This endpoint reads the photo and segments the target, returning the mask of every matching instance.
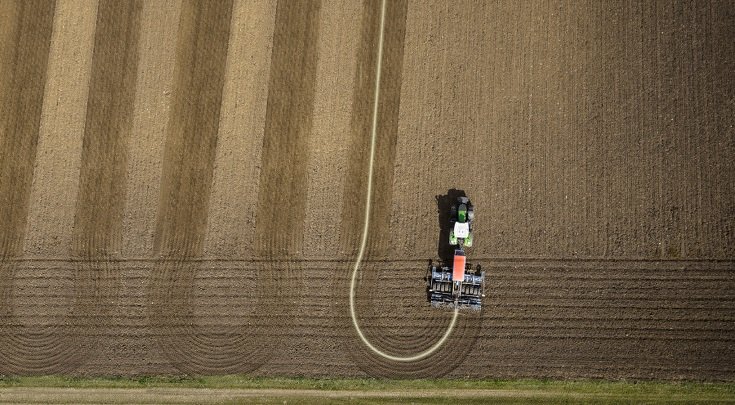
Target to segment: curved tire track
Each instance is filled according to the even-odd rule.
[[[279,348],[279,329],[285,325],[293,309],[285,302],[300,288],[300,273],[291,260],[302,253],[306,194],[307,141],[311,128],[317,53],[315,49],[320,1],[294,3],[282,1],[277,6],[263,145],[263,154],[256,224],[257,259],[265,259],[265,267],[256,274],[255,288],[243,286],[243,290],[254,290],[251,314],[246,320],[253,326],[225,327],[216,332],[206,332],[194,326],[193,292],[196,274],[201,270],[196,260],[202,254],[208,202],[211,187],[228,36],[213,37],[213,27],[220,27],[230,19],[209,2],[192,3],[183,11],[177,67],[177,103],[174,107],[166,148],[163,197],[156,238],[156,249],[162,258],[161,266],[151,285],[153,301],[151,320],[165,330],[159,341],[168,359],[181,371],[192,373],[229,373],[253,371],[263,365]],[[209,96],[194,106],[187,101],[206,91]],[[203,43],[207,43],[214,54],[204,55]],[[208,80],[214,85],[205,89],[197,88]],[[286,206],[294,215],[282,215]],[[294,55],[299,59],[295,66]]]
[[[8,1],[0,4],[5,23],[0,34],[0,155],[0,281],[0,326],[0,374],[31,374],[57,372],[74,369],[79,365],[78,340],[70,336],[71,328],[44,327],[36,328],[25,326],[14,310],[14,287],[16,263],[13,259],[21,255],[27,217],[40,122],[55,7],[55,2],[37,1]],[[77,299],[75,306],[80,306]]]
[[[193,374],[211,374],[240,373],[255,370],[266,361],[272,352],[264,349],[270,342],[258,330],[246,326],[242,320],[235,326],[223,326],[215,330],[196,325],[194,301],[196,278],[202,269],[199,260],[203,253],[209,201],[213,178],[218,131],[233,5],[231,1],[218,2],[192,1],[183,4],[179,29],[174,96],[165,148],[161,199],[155,241],[155,250],[160,260],[158,268],[149,285],[149,295],[152,301],[149,310],[151,324],[159,328],[158,343],[165,356],[180,371]],[[269,296],[268,291],[258,287],[253,308],[268,307],[264,302]]]
[[[12,281],[15,263],[3,263],[1,278],[11,280],[2,291],[2,297],[9,321],[5,329],[3,362],[8,372],[16,374],[66,372],[75,370],[94,354],[96,332],[104,328],[111,301],[108,294],[117,291],[118,273],[113,263],[121,247],[121,231],[126,153],[126,138],[131,126],[137,63],[137,42],[139,27],[140,1],[121,2],[102,1],[98,9],[92,72],[82,154],[82,161],[71,256],[76,264],[74,271],[73,304],[67,319],[53,326],[34,328],[24,326],[13,314],[13,303]],[[6,240],[15,239],[13,251],[18,253],[26,218],[32,165],[27,169],[26,181],[18,185],[13,193],[26,201],[13,206],[25,212],[16,212],[16,232],[4,234]],[[20,153],[27,162],[35,162],[33,154],[38,135],[38,119],[16,112],[16,116],[36,125],[33,131],[20,131],[15,134],[25,137],[24,144],[3,148],[3,152]],[[47,16],[31,8],[32,19],[42,15],[41,21],[50,24],[53,17],[53,6]],[[26,46],[44,51],[44,47],[18,43],[15,48],[22,54]],[[34,81],[43,85],[45,78],[39,78]],[[18,59],[16,66],[28,66]],[[50,32],[42,37],[50,41]]]
[[[335,283],[338,291],[349,291],[349,306],[339,308],[339,323],[349,319],[360,324],[357,335],[348,340],[346,350],[360,367],[369,374],[392,377],[409,376],[439,376],[450,372],[462,362],[476,340],[480,315],[451,314],[449,320],[438,311],[432,311],[428,331],[422,328],[420,333],[401,336],[393,333],[380,320],[379,305],[373,305],[376,293],[370,290],[384,285],[385,279],[379,278],[381,263],[390,253],[389,232],[390,228],[392,176],[395,159],[404,41],[408,4],[402,1],[388,2],[385,11],[385,18],[381,19],[383,3],[365,1],[362,26],[362,46],[358,51],[357,87],[353,104],[351,159],[346,182],[342,239],[343,251],[357,255],[356,264],[343,272],[356,278],[339,276]],[[358,270],[361,260],[370,261],[374,268]],[[348,215],[356,212],[368,212],[366,219]],[[354,229],[364,229],[364,233],[359,241]],[[370,199],[371,209],[366,209],[365,195]],[[366,293],[360,291],[359,284],[370,288]],[[446,337],[446,347],[438,349]],[[374,344],[372,348],[365,345],[365,340]],[[361,246],[358,252],[352,250],[355,246]],[[453,335],[448,335],[452,328],[456,328]],[[374,131],[375,137],[365,137]],[[417,276],[414,281],[423,283]],[[371,151],[370,155],[365,154],[366,149]],[[437,325],[447,326],[440,330]],[[409,281],[413,279],[407,271]]]

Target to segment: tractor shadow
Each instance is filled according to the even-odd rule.
[[[450,214],[452,206],[456,203],[459,197],[467,197],[464,190],[451,189],[444,195],[436,195],[439,230],[439,237],[437,247],[437,253],[439,258],[442,263],[450,263],[453,257],[454,249],[449,243],[449,236],[451,231]]]

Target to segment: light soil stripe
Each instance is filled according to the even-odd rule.
[[[276,5],[276,0],[256,2],[240,0],[234,5],[225,79],[220,116],[219,131],[204,251],[205,256],[242,258],[251,256],[255,253],[253,248],[255,241],[255,213],[258,201],[257,193],[260,171],[259,161],[261,157],[265,122],[269,75]]]
[[[356,64],[354,50],[359,46],[360,32],[354,28],[360,26],[362,6],[359,2],[346,2],[330,0],[323,2],[320,18],[320,26],[324,27],[319,36],[312,136],[309,141],[307,201],[304,236],[304,252],[310,258],[335,257],[334,243],[340,239],[340,224],[338,220],[342,214],[343,199],[349,141],[351,110],[351,103],[354,96],[354,87]]]
[[[150,257],[153,253],[153,244],[157,208],[160,197],[160,185],[163,165],[162,158],[166,131],[172,99],[173,78],[178,24],[181,8],[181,0],[145,1],[142,9],[136,96],[133,126],[128,145],[127,183],[126,187],[127,199],[123,216],[123,246],[122,253],[124,257]]]
[[[98,1],[81,2],[73,0],[59,0],[56,5],[47,76],[33,184],[31,192],[29,215],[24,247],[25,255],[36,257],[63,257],[67,255],[71,244],[75,203],[77,198],[83,134],[87,103]]]
[[[373,104],[370,151],[364,221],[361,242],[357,257],[352,271],[349,294],[350,314],[354,328],[362,342],[374,353],[388,360],[399,362],[414,362],[428,357],[440,349],[451,334],[455,325],[459,312],[456,308],[450,323],[442,337],[432,346],[425,350],[414,355],[404,356],[397,356],[387,353],[373,345],[364,334],[360,327],[355,308],[355,291],[357,283],[358,271],[366,249],[370,224],[370,220],[373,185],[373,171],[375,156],[378,120],[383,49],[383,38],[385,22],[386,0],[382,0],[381,6],[380,27],[378,45],[378,52],[376,68],[375,93]]]

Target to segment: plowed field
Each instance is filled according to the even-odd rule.
[[[629,2],[574,1],[354,1],[4,0],[0,2],[0,375],[64,373],[77,375],[206,374],[421,377],[464,376],[483,378],[546,377],[735,380],[735,4],[731,1]],[[349,306],[350,277],[358,256],[362,254],[355,293],[356,314],[366,339],[386,353],[404,357],[426,350],[444,335],[453,313],[428,306],[424,279],[427,260],[442,255],[438,196],[462,189],[476,206],[475,245],[467,255],[486,270],[486,298],[481,313],[460,313],[445,345],[420,361],[399,362],[376,355],[357,336]]]

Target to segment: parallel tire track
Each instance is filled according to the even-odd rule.
[[[489,280],[504,280],[503,293],[519,297],[511,300],[497,294],[500,290],[491,289],[474,351],[451,375],[481,377],[489,375],[504,377],[593,375],[606,378],[632,376],[638,378],[695,378],[702,375],[726,380],[733,375],[732,358],[734,337],[728,322],[735,317],[732,301],[721,301],[735,287],[731,278],[707,298],[694,301],[687,299],[688,290],[652,290],[646,295],[627,296],[640,286],[670,277],[685,277],[689,272],[680,272],[677,262],[658,266],[632,261],[621,262],[616,271],[595,275],[590,291],[611,282],[617,283],[618,295],[579,299],[580,291],[571,289],[578,280],[564,278],[571,270],[554,261],[545,274],[546,283],[558,291],[554,298],[517,292],[524,289],[524,275],[538,275],[538,261],[515,261],[509,266],[489,266]],[[297,314],[291,314],[286,328],[255,327],[270,323],[267,311],[254,313],[247,304],[224,320],[218,313],[229,312],[231,303],[241,300],[242,290],[229,288],[263,269],[263,262],[255,260],[192,259],[197,266],[196,287],[191,296],[194,302],[209,302],[205,311],[213,315],[198,324],[203,328],[221,328],[226,325],[253,325],[249,331],[250,341],[281,341],[288,347],[308,347],[314,341],[328,342],[328,346],[294,353],[293,357],[273,359],[261,372],[271,375],[317,374],[329,369],[338,370],[345,375],[360,375],[365,366],[355,370],[354,356],[335,350],[341,341],[354,339],[350,319],[334,311],[334,300],[344,298],[315,286],[326,285],[329,279],[324,269],[334,269],[333,260],[299,262],[299,273],[321,276],[310,280]],[[153,260],[119,261],[119,270],[125,273],[127,287],[120,293],[120,313],[105,323],[107,330],[95,332],[100,340],[156,342],[160,329],[148,327],[140,309],[148,307],[148,299],[139,287],[159,268]],[[388,311],[373,321],[377,328],[388,330],[398,338],[410,339],[413,330],[422,328],[432,317],[424,302],[407,298],[400,303],[406,314]],[[13,261],[19,269],[17,280],[25,286],[48,285],[49,269],[65,276],[62,281],[71,284],[75,263],[66,259],[57,261]],[[390,305],[385,299],[411,289],[401,282],[400,274],[413,271],[425,262],[367,262],[366,266],[378,265],[389,270],[384,295],[375,298],[375,304]],[[723,278],[734,263],[713,264],[704,261],[690,263],[694,280],[706,273]],[[587,268],[577,261],[568,263],[574,274],[592,273],[600,264],[596,261],[586,261]],[[26,302],[37,296],[51,295],[42,289],[27,288],[17,291],[16,296]],[[118,359],[115,369],[138,367],[138,359]],[[278,280],[284,284],[295,283],[302,275],[293,273]],[[171,368],[153,364],[146,369],[152,373],[170,372]],[[111,370],[106,363],[95,363],[84,370]],[[40,311],[34,320],[55,312],[53,305]],[[185,329],[187,318],[179,317],[177,327]],[[619,276],[631,273],[637,277],[621,281]],[[63,305],[60,297],[48,304]],[[644,274],[635,270],[643,266],[647,269]],[[71,291],[58,291],[69,298]],[[341,317],[338,328],[334,316]]]

